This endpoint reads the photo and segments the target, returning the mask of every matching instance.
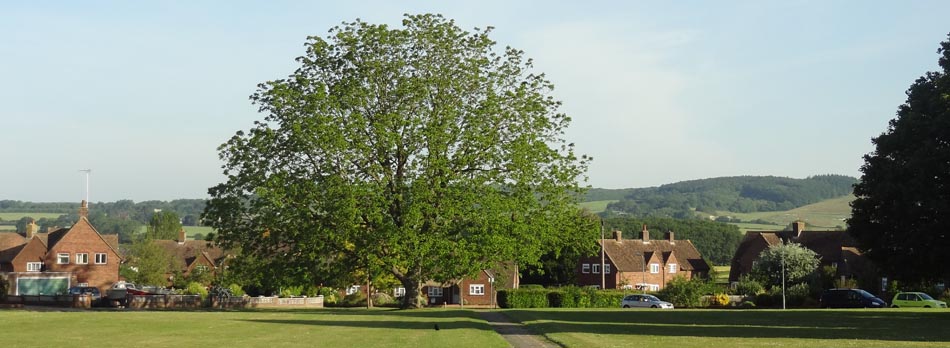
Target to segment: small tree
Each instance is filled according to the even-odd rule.
[[[168,284],[168,275],[181,268],[174,258],[164,249],[148,238],[144,238],[134,242],[130,250],[128,263],[130,272],[124,273],[130,281],[140,284],[146,284],[162,286]]]
[[[173,240],[178,237],[178,233],[182,228],[181,221],[176,213],[169,211],[161,211],[153,214],[147,229],[147,237],[156,240]]]
[[[710,290],[708,284],[704,280],[696,278],[692,279],[687,279],[681,276],[677,276],[668,282],[664,288],[658,293],[662,298],[672,303],[677,307],[699,307],[702,302],[702,296],[706,294],[707,290]]]
[[[816,253],[795,243],[774,245],[760,253],[759,258],[753,268],[752,273],[755,277],[764,283],[768,287],[781,286],[783,277],[783,263],[785,284],[798,284],[804,282],[808,276],[813,274],[818,267],[820,262]]]

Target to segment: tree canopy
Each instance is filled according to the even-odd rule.
[[[783,277],[782,270],[784,265],[785,272],[784,277],[786,284],[799,284],[804,282],[808,276],[812,275],[817,270],[820,263],[817,254],[813,251],[798,244],[792,243],[787,244],[780,244],[771,246],[767,249],[762,251],[752,270],[753,276],[767,286],[781,286]]]
[[[863,174],[854,191],[856,199],[852,204],[852,216],[848,221],[848,229],[866,256],[894,279],[913,282],[950,279],[950,269],[944,266],[950,263],[950,200],[950,38],[938,48],[940,71],[928,72],[913,83],[907,91],[907,101],[898,107],[897,117],[889,122],[886,131],[872,140],[876,150],[864,156],[865,162],[861,168]]]
[[[573,145],[562,138],[571,118],[557,111],[561,103],[549,95],[554,86],[541,74],[533,72],[532,63],[520,50],[508,47],[499,51],[489,36],[491,28],[468,33],[440,15],[406,15],[401,29],[356,20],[331,29],[327,38],[308,37],[305,55],[298,58],[299,68],[287,78],[263,83],[251,98],[266,116],[247,132],[240,131],[219,148],[227,181],[209,189],[210,199],[203,220],[218,230],[218,241],[226,246],[240,246],[243,253],[293,274],[296,282],[313,284],[326,274],[387,271],[407,288],[403,307],[421,307],[420,289],[426,280],[452,281],[506,261],[524,265],[537,263],[541,254],[583,240],[595,240],[596,226],[579,216],[575,203],[581,192],[576,181],[585,174],[588,158],[575,155]]]
[[[173,212],[167,211],[154,212],[147,229],[146,234],[147,238],[158,240],[174,240],[178,238],[179,231],[182,229],[182,225],[178,215]]]

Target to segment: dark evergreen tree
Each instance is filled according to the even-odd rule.
[[[848,229],[866,255],[891,277],[905,281],[937,280],[950,278],[950,268],[944,266],[950,263],[950,209],[950,40],[941,43],[939,64],[943,71],[929,72],[915,81],[908,90],[906,102],[898,108],[897,117],[891,120],[886,131],[872,141],[876,147],[875,151],[864,156],[865,163],[861,169],[863,174],[854,191],[857,198],[852,204],[852,217],[848,221]]]

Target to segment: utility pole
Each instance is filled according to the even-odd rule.
[[[91,169],[82,169],[77,171],[86,173],[85,174],[85,200],[88,206],[89,202],[89,178],[91,171]]]

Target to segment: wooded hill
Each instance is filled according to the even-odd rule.
[[[685,218],[691,218],[697,215],[716,215],[716,211],[728,211],[740,213],[787,210],[825,200],[850,194],[857,179],[852,177],[840,175],[817,175],[803,179],[769,176],[745,176],[713,178],[679,182],[656,187],[614,190],[600,189],[592,189],[585,198],[589,201],[615,199],[618,193],[625,194],[617,201],[607,205],[607,212],[621,213],[636,216],[647,216]]]

